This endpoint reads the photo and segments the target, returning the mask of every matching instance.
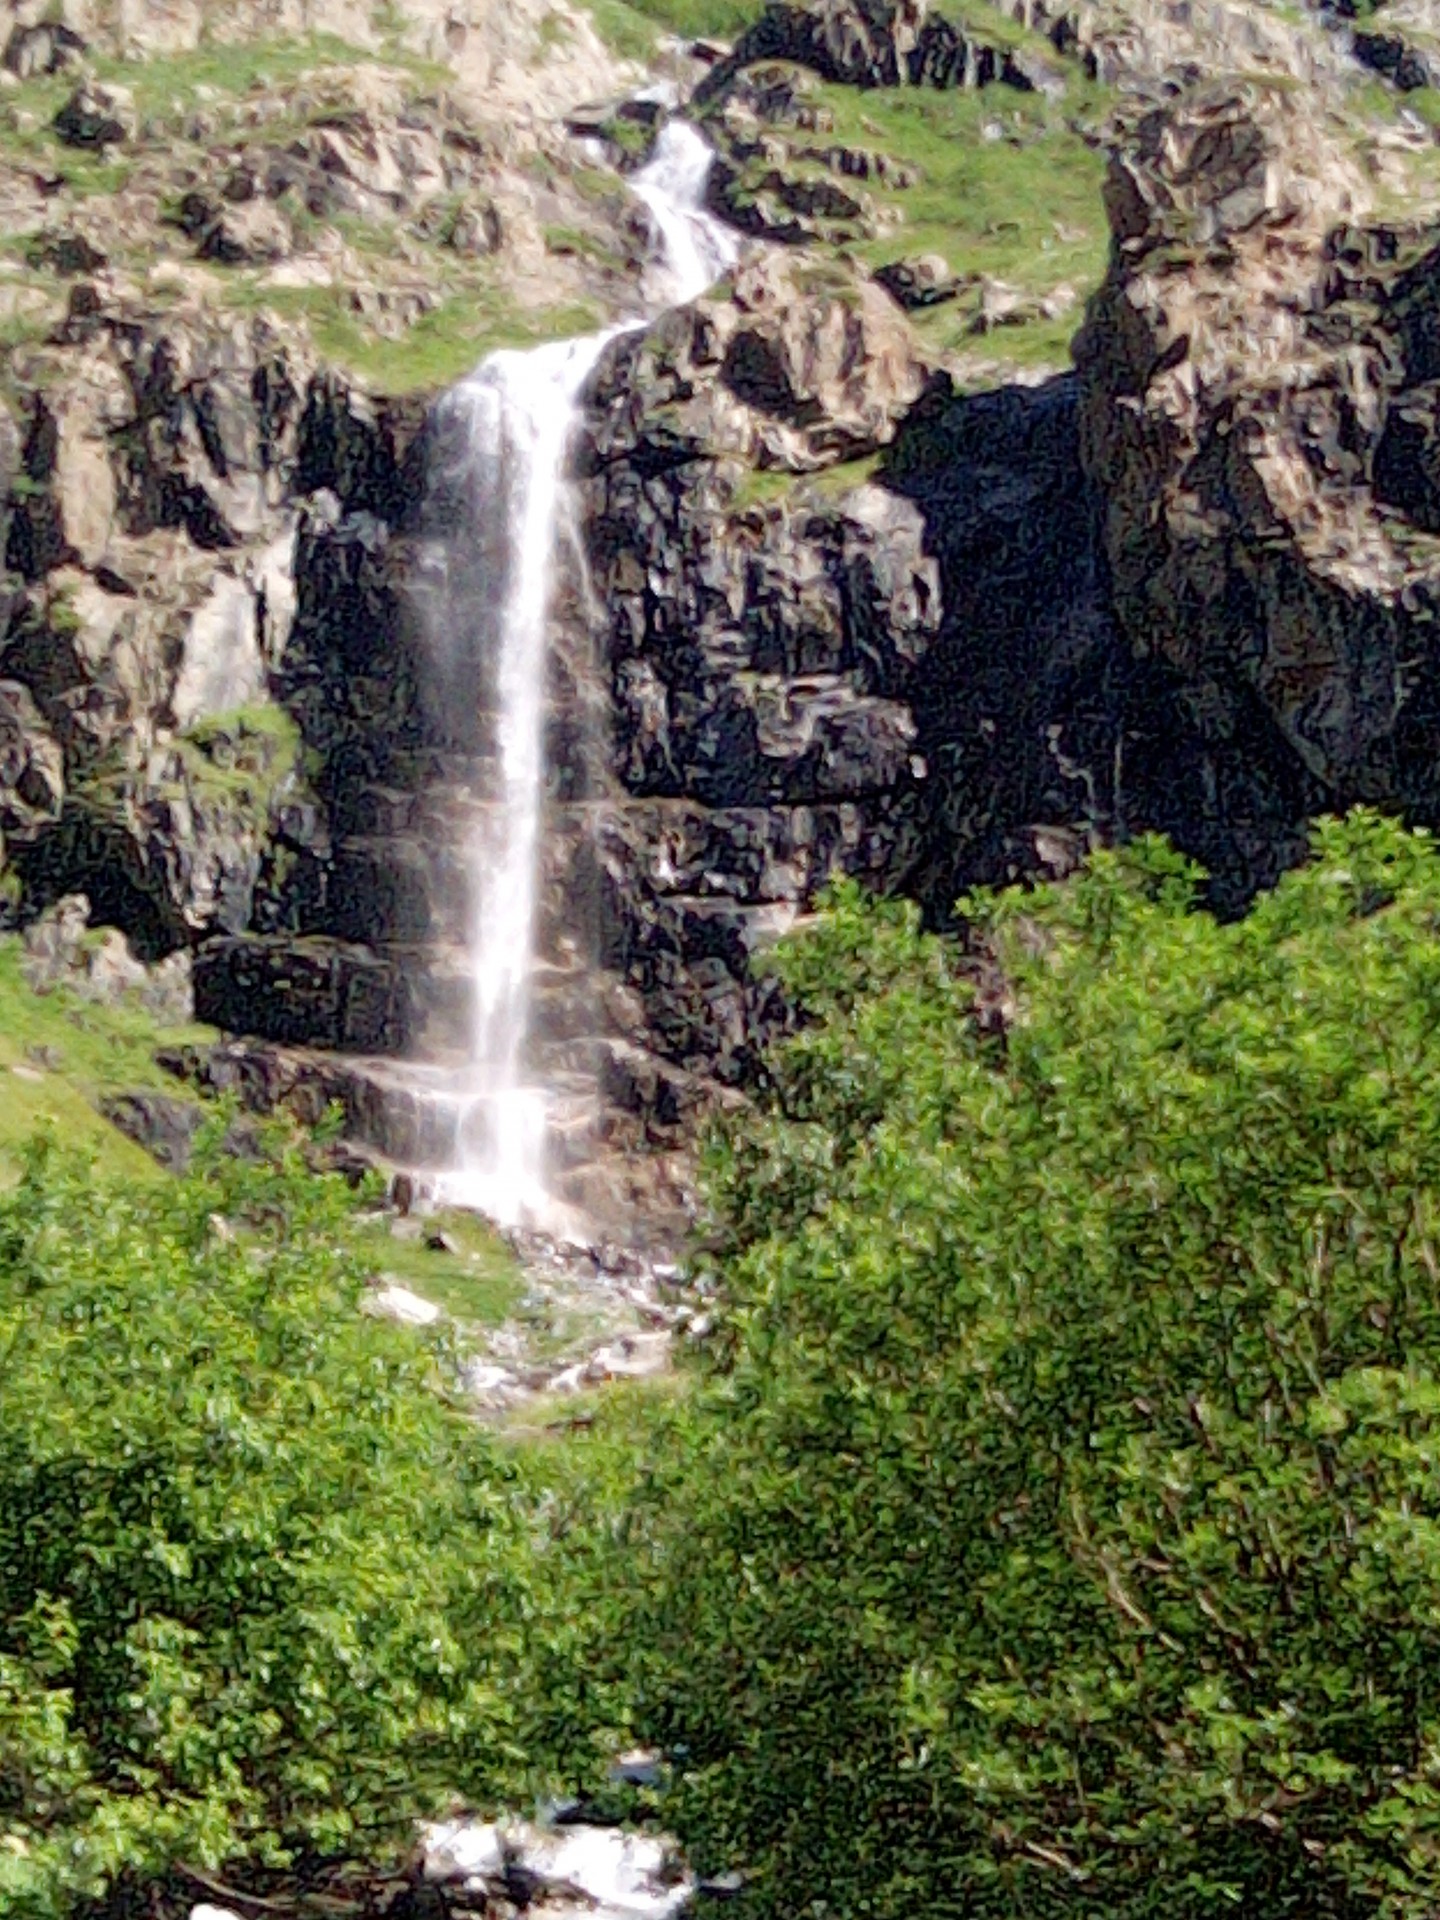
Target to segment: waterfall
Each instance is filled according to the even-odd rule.
[[[651,160],[631,179],[632,190],[650,211],[660,236],[662,264],[667,282],[661,304],[682,305],[698,297],[734,264],[738,250],[734,234],[705,211],[706,191],[713,158],[711,149],[694,127],[682,121],[671,121],[661,130]]]
[[[548,1226],[557,1219],[546,1176],[550,1102],[527,1062],[536,958],[537,901],[546,794],[544,742],[550,602],[560,533],[567,506],[567,455],[583,386],[604,349],[622,328],[529,350],[494,353],[447,400],[450,419],[463,436],[476,550],[493,557],[486,577],[495,597],[480,630],[489,633],[496,727],[494,784],[469,853],[475,900],[471,953],[474,994],[473,1044],[458,1103],[455,1163],[439,1183],[442,1198],[483,1212],[504,1225]],[[735,261],[733,237],[703,210],[711,152],[695,128],[673,121],[662,130],[652,158],[631,183],[654,219],[660,244],[658,307],[693,300]]]

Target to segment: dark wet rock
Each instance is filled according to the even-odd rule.
[[[1428,54],[1399,34],[1380,30],[1356,30],[1351,38],[1355,56],[1360,63],[1388,80],[1401,92],[1409,92],[1440,85],[1440,57]]]
[[[955,299],[965,282],[951,270],[947,261],[937,253],[899,259],[876,270],[873,277],[906,311],[922,310]]]
[[[90,81],[78,87],[55,116],[54,125],[57,135],[67,146],[88,149],[101,149],[134,139],[138,124],[133,95],[125,87]]]

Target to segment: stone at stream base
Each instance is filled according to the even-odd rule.
[[[234,1039],[212,1046],[171,1048],[158,1055],[164,1069],[211,1096],[233,1094],[250,1114],[283,1113],[302,1126],[315,1126],[332,1108],[338,1108],[351,1150],[380,1170],[402,1177],[416,1199],[432,1187],[437,1170],[455,1164],[457,1132],[454,1068],[252,1039]],[[581,1212],[601,1239],[608,1233],[630,1239],[640,1230],[644,1248],[654,1252],[672,1247],[687,1233],[690,1221],[692,1168],[686,1145],[701,1115],[734,1101],[734,1094],[623,1042],[597,1041],[612,1069],[600,1068],[607,1108],[591,1115],[572,1141],[561,1140],[555,1171],[557,1199]]]
[[[419,1861],[426,1881],[494,1898],[520,1898],[522,1905],[543,1917],[588,1913],[592,1920],[670,1920],[687,1909],[696,1886],[679,1861],[672,1843],[660,1837],[586,1825],[546,1827],[530,1822],[485,1823],[461,1819],[424,1828]]]

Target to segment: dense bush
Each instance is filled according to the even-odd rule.
[[[10,1920],[57,1914],[127,1871],[140,1876],[183,1861],[210,1870],[233,1858],[281,1863],[296,1852],[375,1856],[453,1792],[518,1793],[537,1754],[517,1742],[514,1668],[522,1634],[542,1645],[546,1618],[528,1589],[532,1544],[509,1472],[432,1389],[433,1360],[414,1337],[359,1315],[361,1270],[346,1250],[343,1190],[300,1171],[215,1158],[187,1182],[122,1191],[39,1149],[21,1186],[0,1197],[0,1911]]]
[[[748,1909],[783,1916],[1144,1916],[1419,1915],[1440,1910],[1440,869],[1431,842],[1364,815],[1320,830],[1313,859],[1234,925],[1194,910],[1195,876],[1158,843],[1098,856],[1074,882],[970,904],[1009,997],[1002,1031],[977,1027],[955,951],[919,933],[911,910],[847,895],[779,964],[815,1022],[778,1052],[764,1113],[735,1128],[711,1169],[724,1321],[717,1357],[686,1410],[652,1433],[618,1530],[649,1572],[613,1620],[638,1701],[632,1731],[686,1750],[666,1811],[706,1865],[740,1861],[756,1873]]]

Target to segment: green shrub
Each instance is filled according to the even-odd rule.
[[[149,1188],[105,1186],[41,1146],[15,1190],[0,1196],[0,1912],[9,1920],[61,1915],[124,1875],[285,1862],[297,1853],[375,1858],[408,1838],[412,1819],[461,1795],[519,1794],[535,1751],[517,1746],[512,1675],[526,1615],[543,1641],[545,1615],[525,1586],[532,1554],[512,1474],[434,1392],[435,1355],[416,1337],[358,1314],[361,1280],[340,1183],[214,1154],[193,1178]]]
[[[977,1026],[955,950],[920,934],[912,911],[846,893],[778,965],[813,1022],[779,1049],[762,1112],[732,1129],[710,1168],[723,1307],[719,1342],[691,1403],[653,1428],[609,1522],[644,1587],[610,1621],[636,1705],[629,1732],[685,1749],[665,1810],[704,1867],[736,1862],[756,1874],[744,1910],[768,1915],[1041,1917],[1414,1916],[1440,1910],[1440,865],[1430,841],[1365,814],[1318,830],[1314,858],[1234,925],[1194,909],[1195,874],[1158,842],[1098,855],[1074,882],[968,904],[1000,971],[989,987],[1007,1018]]]

